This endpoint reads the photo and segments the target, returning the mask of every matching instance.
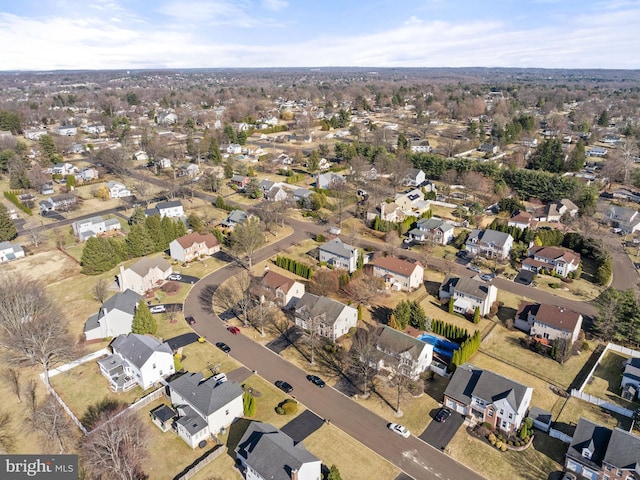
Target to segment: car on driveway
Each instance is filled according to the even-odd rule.
[[[178,281],[182,279],[182,276],[179,274],[172,274],[167,278],[170,280],[174,280]]]
[[[395,433],[405,438],[409,438],[410,434],[409,430],[405,427],[399,424],[394,423],[390,423],[389,425],[388,423],[388,428]]]
[[[196,322],[195,318],[192,316],[189,316],[185,317],[186,322],[190,325],[194,325]]]
[[[290,384],[285,381],[277,380],[274,385],[286,393],[288,393],[292,392],[293,388]]]
[[[229,346],[223,342],[218,342],[215,344],[217,348],[228,354],[231,350]]]
[[[488,274],[484,274],[480,275],[480,277],[483,281],[487,281],[488,282],[493,280],[496,276],[495,274],[491,273],[486,273]]]
[[[482,273],[482,270],[478,267],[474,265],[470,265],[472,266],[468,266],[467,268],[472,271],[478,273]]]
[[[442,408],[436,415],[434,419],[438,422],[442,423],[446,421],[446,419],[450,417],[451,415],[451,410],[448,408]]]
[[[309,381],[317,386],[321,388],[324,388],[326,384],[325,383],[321,378],[315,375],[307,375],[306,377],[308,381]]]
[[[166,311],[166,309],[165,305],[154,305],[149,308],[150,313],[154,314],[155,313],[162,313]]]
[[[238,327],[234,326],[230,326],[226,329],[231,333],[235,335],[239,334],[240,333],[240,329]]]

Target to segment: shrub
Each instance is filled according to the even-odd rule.
[[[497,449],[501,449],[503,445],[503,442],[499,440],[494,443],[496,444],[494,444]]]
[[[278,415],[285,415],[285,412],[283,408],[279,405],[278,405],[275,410]]]
[[[298,408],[297,402],[294,401],[290,399],[288,400],[287,400],[283,403],[282,408],[283,409],[285,414],[287,415],[291,415],[296,413]]]
[[[180,284],[176,282],[166,282],[161,288],[162,291],[168,294],[173,294],[177,292],[180,288]]]
[[[507,445],[503,443],[502,443],[500,447],[500,449],[503,453],[504,452],[507,450]]]
[[[492,444],[496,444],[495,443],[497,439],[495,434],[494,433],[490,433],[492,434],[489,434],[488,439]],[[489,425],[488,429],[489,427],[490,429],[490,425],[488,423],[486,424]]]
[[[317,242],[321,243],[326,241],[326,237],[325,236],[321,234],[317,234],[316,237],[316,242]]]
[[[488,430],[492,430],[493,428],[491,424],[487,422],[483,422],[482,425],[482,427],[487,429]]]
[[[586,341],[582,343],[582,348],[580,348],[584,351],[588,351],[590,348],[589,344]]]

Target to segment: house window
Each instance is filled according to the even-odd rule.
[[[152,367],[154,369],[156,369],[156,364],[153,364]]]
[[[513,419],[513,413],[512,415],[510,412],[509,417],[510,420]]]
[[[504,410],[502,409],[500,409],[500,414],[501,416],[504,415]]]
[[[493,417],[494,415],[494,411],[492,410],[488,410],[487,414],[488,414],[489,417]]]
[[[225,412],[225,415],[229,415],[229,411],[228,408]]]

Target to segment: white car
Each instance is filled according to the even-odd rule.
[[[183,277],[179,274],[172,274],[167,278],[170,280],[181,280],[182,278]]]
[[[399,434],[400,435],[405,438],[409,438],[410,434],[409,430],[405,427],[399,424],[394,423],[390,423],[389,425],[388,423],[388,428],[395,433]]]
[[[166,309],[165,305],[153,305],[155,306],[151,306],[149,310],[150,310],[151,313],[162,313],[166,311]]]

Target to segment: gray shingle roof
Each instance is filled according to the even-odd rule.
[[[157,267],[162,271],[166,271],[170,269],[171,265],[168,261],[161,258],[153,258],[145,257],[131,265],[129,268],[131,270],[137,274],[141,277],[146,276],[151,269]]]
[[[449,291],[452,285],[455,291],[482,300],[486,299],[488,294],[490,285],[486,282],[467,277],[453,277],[447,276],[444,281],[441,287],[442,290]]]
[[[194,410],[194,409],[187,405],[178,407],[180,416],[176,423],[183,426],[191,436],[205,429],[208,425],[207,421]]]
[[[311,318],[318,316],[322,316],[322,322],[329,325],[333,325],[346,306],[338,301],[323,296],[319,296],[306,292],[300,300],[296,303],[295,310],[297,316],[304,319],[306,314]]]
[[[430,218],[428,219],[422,219],[417,222],[417,228],[421,230],[428,231],[434,230],[436,229],[440,229],[444,232],[451,230],[454,228],[452,225],[440,219],[436,218]]]
[[[144,365],[154,352],[164,352],[170,354],[173,352],[167,343],[162,343],[153,337],[133,333],[126,335],[120,335],[112,341],[111,346],[114,352],[119,354],[130,363],[139,369]]]
[[[290,480],[292,469],[299,470],[302,464],[321,461],[309,452],[301,442],[296,444],[289,436],[272,426],[261,422],[253,421],[237,445],[236,454],[246,459],[246,463],[253,469],[259,473],[262,478],[273,480]]]
[[[397,354],[408,353],[413,360],[417,360],[425,348],[432,348],[431,345],[416,339],[402,332],[384,325],[381,330],[377,339],[376,343],[379,349],[386,352],[393,352]]]
[[[452,377],[445,391],[445,395],[463,403],[469,405],[473,396],[477,397],[489,402],[493,402],[505,398],[514,409],[518,410],[521,403],[527,391],[528,387],[490,371],[481,369],[467,363],[458,367]]]
[[[614,428],[603,461],[616,467],[622,469],[637,471],[640,466],[640,438],[628,432],[618,428]]]
[[[144,297],[130,289],[128,289],[123,292],[117,293],[104,302],[101,309],[109,312],[113,310],[117,310],[134,315],[137,306],[140,300],[143,300]]]
[[[187,373],[169,383],[169,388],[175,391],[190,403],[199,414],[206,417],[218,410],[243,394],[243,389],[237,382],[228,381],[217,385],[212,376],[205,381],[202,373]]]
[[[357,248],[343,242],[338,238],[336,238],[318,247],[320,250],[343,258],[352,258],[353,252],[357,252]]]
[[[510,234],[489,229],[483,230],[474,229],[471,233],[468,238],[467,243],[473,243],[473,241],[477,239],[476,243],[487,244],[492,244],[500,247],[504,246],[510,236]]]
[[[612,434],[611,430],[582,417],[578,422],[571,442],[567,452],[567,456],[579,459],[583,463],[598,468],[600,467]],[[586,448],[591,451],[591,459],[588,459],[583,456],[583,450]]]
[[[156,209],[159,211],[163,209],[167,209],[182,206],[181,202],[178,200],[174,200],[176,201],[159,202],[161,203],[156,204]]]

